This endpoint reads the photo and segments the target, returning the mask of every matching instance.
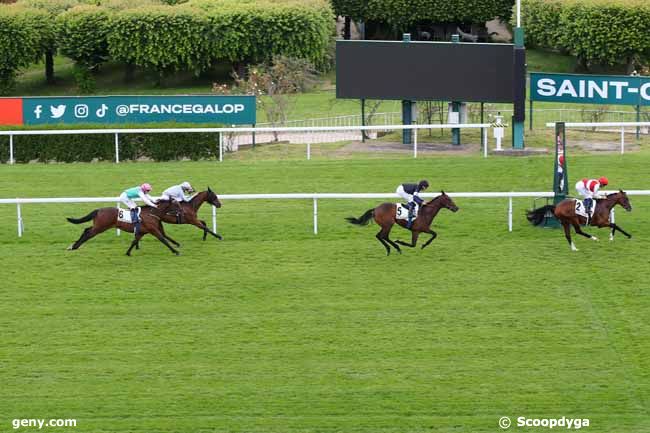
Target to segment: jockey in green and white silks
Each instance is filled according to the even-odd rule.
[[[156,208],[157,206],[154,202],[153,198],[148,194],[152,189],[151,185],[147,183],[143,183],[142,185],[130,188],[122,192],[119,198],[121,202],[129,208],[131,213],[131,218],[135,225],[134,233],[137,235],[139,227],[139,221],[137,209],[137,205],[134,199],[141,198],[146,205]]]

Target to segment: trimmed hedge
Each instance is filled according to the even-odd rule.
[[[50,34],[50,16],[46,12],[12,5],[0,8],[0,95],[8,94],[13,88],[18,70],[31,64],[39,59],[43,53],[43,48],[46,44],[45,38]]]
[[[506,20],[510,19],[515,0],[412,0],[408,1],[402,0],[332,0],[333,7],[337,15],[348,16],[356,20],[371,20],[384,22],[398,29],[404,28],[422,21],[443,22],[458,22],[479,23],[488,21],[498,17]]]
[[[114,148],[114,134],[108,133],[104,135],[63,135],[13,136],[14,149],[16,162],[24,163],[32,161],[47,162],[89,162],[95,159],[111,161],[115,159]],[[140,158],[146,158],[158,161],[176,160],[188,158],[194,160],[214,158],[218,156],[218,133],[127,134],[119,135],[120,145],[120,160],[136,160]],[[9,148],[9,140],[7,136],[0,136],[0,162],[4,163],[8,162]]]
[[[211,34],[207,17],[201,11],[180,7],[160,6],[152,8],[128,10],[114,16],[111,21],[111,30],[108,40],[111,57],[118,61],[158,71],[161,73],[188,70],[198,73],[208,68],[211,62],[210,55]]]
[[[524,23],[526,30],[527,45],[551,49],[569,53],[577,57],[583,64],[594,63],[612,65],[630,60],[634,58],[650,58],[650,2],[643,0],[523,0],[522,8],[525,8]]]

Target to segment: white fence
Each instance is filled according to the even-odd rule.
[[[625,154],[625,128],[632,128],[636,129],[642,127],[650,127],[650,122],[569,122],[565,124],[565,128],[613,128],[620,129],[620,153]],[[546,123],[546,127],[552,127],[554,128],[557,122]]]
[[[388,199],[395,200],[399,198],[396,194],[384,193],[295,193],[291,194],[249,194],[219,195],[220,200],[226,201],[231,200],[311,200],[313,204],[313,233],[318,235],[318,200],[335,199]],[[17,236],[22,237],[24,230],[21,205],[25,204],[80,203],[117,203],[119,199],[115,197],[84,197],[80,198],[28,198],[0,199],[0,204],[15,204],[17,208]],[[513,226],[513,198],[536,198],[553,197],[553,192],[461,192],[457,193],[447,193],[451,198],[499,199],[508,198],[507,217],[508,232],[512,232]],[[650,196],[650,190],[631,190],[626,193],[631,196]],[[216,231],[216,208],[212,207],[212,223],[213,231]],[[433,193],[423,193],[422,198],[430,198],[438,196]]]
[[[418,136],[417,131],[421,129],[482,129],[481,139],[485,157],[487,154],[487,131],[492,125],[488,123],[471,124],[388,125],[358,126],[290,127],[270,127],[192,128],[136,129],[91,129],[69,130],[28,130],[0,131],[0,135],[9,136],[9,163],[14,165],[14,137],[29,135],[96,135],[101,134],[114,135],[115,155],[115,162],[120,163],[119,150],[119,135],[136,133],[143,134],[182,133],[219,133],[219,161],[223,161],[224,147],[224,135],[231,134],[288,133],[348,132],[357,130],[360,140],[362,131],[413,130],[413,156],[417,159],[418,149]],[[306,147],[306,159],[311,159],[311,144],[307,140]]]

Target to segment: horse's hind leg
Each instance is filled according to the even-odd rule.
[[[585,237],[593,240],[598,241],[598,238],[587,233],[583,231],[579,224],[573,224],[573,226],[577,234],[581,235]]]
[[[167,240],[163,235],[160,230],[161,224],[157,227],[149,229],[149,233],[156,237],[156,238],[166,246],[176,255],[180,255],[180,252],[175,249],[171,246]]]
[[[162,224],[160,226],[161,235],[162,234],[164,238],[165,238],[173,244],[178,247],[180,247],[180,243],[179,243],[166,234],[166,233]]]
[[[390,239],[389,236],[391,230],[391,226],[386,229],[381,229],[384,234],[383,239],[387,242],[401,254],[402,253],[400,248],[399,245]]]
[[[70,250],[74,250],[78,249],[81,245],[97,235],[107,230],[108,228],[97,229],[94,226],[86,228],[78,240],[67,249]]]
[[[565,236],[570,246],[572,251],[578,251],[578,250],[573,242],[571,238],[570,227],[568,223],[562,222],[565,234]]]
[[[382,235],[383,229],[376,234],[376,237],[386,249],[387,253],[387,256],[390,255],[390,247],[388,243],[383,239]]]
[[[139,249],[139,243],[140,239],[144,236],[142,233],[138,233],[135,238],[132,242],[126,253],[127,256],[131,256],[131,252],[134,247],[137,249]]]

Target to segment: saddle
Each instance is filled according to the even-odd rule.
[[[589,224],[594,214],[597,204],[597,200],[593,199],[592,205],[589,213],[587,213],[587,208],[583,200],[575,199],[575,211],[576,215],[583,217],[587,219],[587,224]]]
[[[396,213],[395,218],[398,220],[408,220],[409,214],[409,208],[408,204],[398,203],[396,203]],[[413,213],[413,220],[416,218],[419,210],[419,207],[416,203],[415,206]]]
[[[117,221],[131,224],[135,223],[132,219],[130,209],[125,209],[119,208],[118,212]],[[137,206],[137,216],[140,221],[141,208]]]

